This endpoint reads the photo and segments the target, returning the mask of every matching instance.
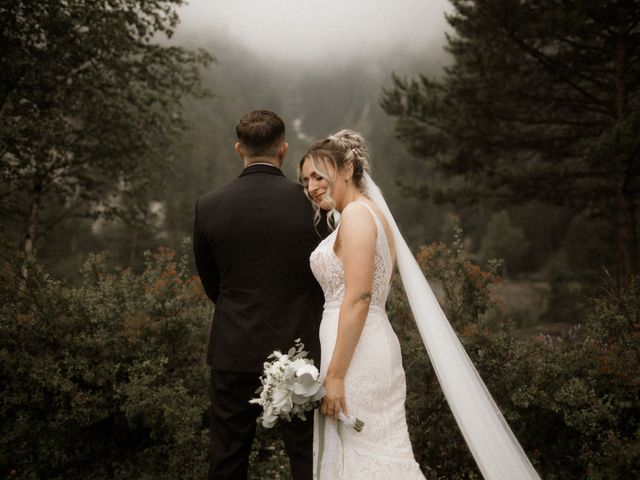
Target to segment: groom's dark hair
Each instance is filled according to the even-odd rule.
[[[243,115],[236,127],[236,132],[238,140],[248,156],[265,156],[272,157],[276,155],[280,146],[285,138],[285,125],[282,119],[276,114],[268,110],[254,110]]]

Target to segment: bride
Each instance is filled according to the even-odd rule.
[[[369,175],[369,159],[367,145],[361,135],[349,130],[343,130],[311,145],[299,164],[299,178],[316,211],[316,222],[320,219],[319,209],[340,213],[340,223],[310,256],[311,267],[325,294],[325,304],[320,328],[321,358],[320,372],[327,392],[315,417],[314,436],[314,477],[318,480],[356,480],[425,479],[412,453],[405,416],[406,383],[398,340],[389,323],[385,309],[392,271],[396,260],[413,313],[443,390],[460,428],[485,479],[535,479],[539,478],[502,416],[446,319],[396,225],[379,190]],[[361,433],[336,420],[341,413],[354,415],[365,423]]]
[[[405,417],[405,379],[398,340],[387,319],[385,307],[395,255],[390,227],[378,207],[363,193],[365,185],[364,171],[369,168],[365,144],[354,132],[342,132],[312,145],[301,162],[301,180],[309,197],[316,206],[325,210],[336,210],[342,214],[340,224],[318,247],[310,256],[311,268],[324,291],[325,303],[320,329],[321,359],[320,371],[327,393],[321,404],[314,427],[314,473],[318,479],[424,479],[412,452]],[[361,433],[335,422],[341,410],[347,415],[351,410],[366,425]]]

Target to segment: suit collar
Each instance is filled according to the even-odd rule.
[[[264,173],[276,175],[284,176],[283,172],[277,167],[272,165],[264,164],[254,164],[248,166],[244,169],[240,175],[240,177],[251,174],[256,173]]]

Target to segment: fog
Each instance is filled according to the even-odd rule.
[[[329,64],[333,63],[343,65],[351,61],[366,59],[373,61],[396,51],[416,54],[420,52],[432,51],[444,44],[447,26],[444,13],[451,8],[447,0],[386,0],[382,1],[358,0],[193,0],[180,9],[181,23],[176,37],[187,36],[205,38],[221,34],[263,57],[279,63]]]
[[[389,197],[415,220],[427,214],[430,219],[406,230],[409,238],[424,238],[424,230],[439,232],[439,215],[418,200],[401,198],[395,182],[399,177],[422,175],[423,162],[410,156],[403,145],[394,138],[393,119],[382,110],[379,101],[384,88],[390,86],[392,72],[409,77],[422,73],[438,77],[448,59],[444,49],[447,26],[445,12],[452,7],[446,0],[313,0],[192,0],[178,11],[181,21],[171,42],[190,48],[202,47],[214,55],[217,61],[203,71],[204,83],[215,96],[191,105],[191,129],[188,138],[194,152],[183,154],[207,182],[207,189],[220,185],[238,175],[232,146],[236,140],[234,127],[241,115],[257,108],[267,108],[281,115],[287,126],[289,149],[283,169],[290,178],[295,178],[297,163],[312,141],[343,128],[355,129],[370,141],[375,172]]]

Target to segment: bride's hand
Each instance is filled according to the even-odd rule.
[[[326,396],[322,399],[320,407],[321,413],[330,417],[336,421],[340,412],[343,411],[345,415],[348,415],[348,410],[346,404],[344,384],[344,379],[328,376],[324,379],[324,386],[326,390]]]

